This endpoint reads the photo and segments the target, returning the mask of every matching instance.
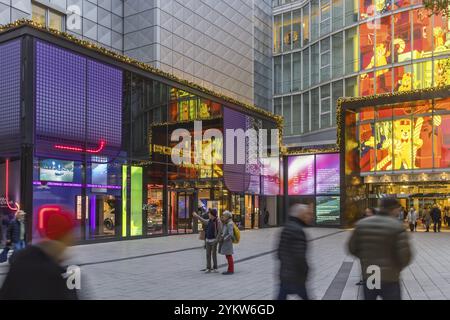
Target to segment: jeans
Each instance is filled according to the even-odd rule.
[[[213,269],[217,269],[217,242],[210,242],[206,241],[206,253],[207,269],[211,270],[211,257],[212,255],[213,265]]]
[[[380,289],[368,289],[366,283],[364,283],[364,294],[365,300],[376,300],[379,295],[383,300],[401,300],[401,293],[400,284],[399,282],[383,283],[383,281],[380,285]]]
[[[298,295],[300,297],[304,300],[308,300],[307,290],[305,285],[285,284],[281,283],[278,296],[278,300],[285,300],[287,299],[287,295],[292,294]]]
[[[438,222],[434,222],[433,228],[434,232],[440,232],[441,228],[441,221],[436,221]]]
[[[19,242],[13,243],[12,248],[13,246],[14,252],[15,254],[16,252],[25,248],[26,244],[24,240],[20,240]]]

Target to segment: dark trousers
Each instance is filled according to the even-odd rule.
[[[217,269],[218,268],[217,263],[217,242],[210,242],[206,241],[206,253],[207,269],[212,269],[211,266],[211,258],[212,256],[213,264],[213,269]]]
[[[400,284],[399,282],[385,283],[382,282],[380,288],[381,289],[369,289],[368,290],[366,282],[364,285],[364,294],[365,300],[376,300],[379,295],[383,300],[401,300],[401,293]]]
[[[287,295],[294,294],[298,296],[304,300],[309,300],[308,297],[307,293],[306,286],[305,284],[288,284],[282,283],[281,282],[278,296],[278,300],[285,300],[287,299]]]
[[[438,222],[434,222],[433,228],[434,232],[440,232],[441,228],[441,221],[436,221]]]

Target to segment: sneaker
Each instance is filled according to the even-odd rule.
[[[218,269],[213,269],[212,272],[214,273],[218,273],[219,272]]]
[[[206,269],[205,273],[210,273],[211,271],[211,269]]]
[[[226,271],[221,273],[224,275],[230,275],[234,273],[235,272]]]
[[[200,270],[202,272],[208,271],[207,270],[209,269],[205,268]]]

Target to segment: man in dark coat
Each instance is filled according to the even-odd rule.
[[[311,206],[300,204],[296,204],[290,208],[289,213],[290,217],[281,233],[278,250],[278,257],[280,261],[280,286],[278,300],[286,300],[288,294],[293,294],[298,295],[304,300],[308,300],[308,296],[307,292],[306,283],[308,275],[308,266],[306,254],[307,252],[307,239],[304,231],[304,227],[312,222],[313,218],[313,212]]]
[[[433,221],[433,228],[434,232],[440,232],[441,226],[441,211],[437,205],[434,205],[432,210],[431,213],[431,217]]]
[[[16,212],[15,217],[10,223],[8,227],[7,234],[7,244],[12,246],[15,254],[20,250],[24,249],[26,245],[26,239],[25,212],[21,210]]]
[[[376,300],[379,295],[384,299],[389,300],[401,300],[400,277],[400,272],[409,264],[412,255],[409,243],[408,236],[402,223],[397,219],[401,208],[396,198],[382,198],[381,208],[376,215],[361,220],[355,225],[355,229],[349,241],[348,245],[350,253],[359,258],[361,263],[362,273],[362,277],[364,281],[364,295],[366,300]]]
[[[77,294],[75,290],[69,288],[66,281],[63,277],[65,271],[60,265],[64,253],[66,249],[73,241],[72,230],[74,225],[72,215],[62,212],[48,212],[44,224],[43,230],[40,230],[45,240],[37,245],[32,245],[22,250],[11,258],[9,271],[0,290],[0,300],[72,300],[77,299]]]

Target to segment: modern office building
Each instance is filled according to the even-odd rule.
[[[339,97],[353,97],[412,90],[431,87],[448,82],[446,67],[450,51],[449,19],[439,15],[430,15],[423,7],[421,1],[411,0],[392,1],[378,0],[320,0],[300,1],[274,0],[273,5],[274,22],[273,29],[274,74],[274,112],[283,115],[285,120],[285,143],[289,146],[301,146],[334,144],[336,140],[336,102]]]
[[[0,25],[25,18],[32,19],[57,30],[61,30],[152,65],[174,75],[249,104],[254,104],[268,110],[272,110],[272,85],[271,48],[272,28],[271,2],[267,0],[250,1],[244,0],[227,1],[222,0],[58,0],[0,0]]]

